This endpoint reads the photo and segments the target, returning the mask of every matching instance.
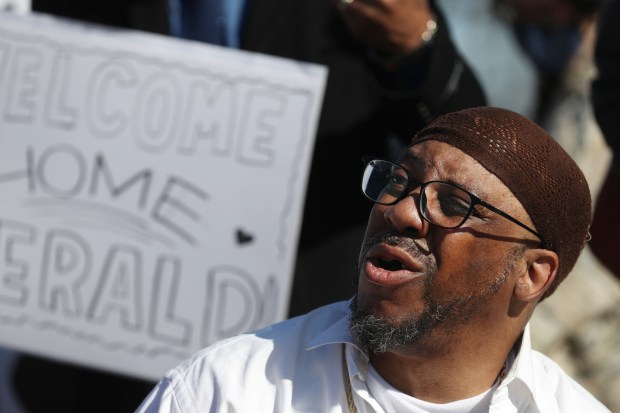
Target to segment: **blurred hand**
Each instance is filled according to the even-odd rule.
[[[398,55],[411,53],[423,45],[422,35],[427,29],[427,23],[432,17],[431,11],[428,0],[355,0],[351,3],[347,3],[341,0],[331,0],[339,10],[351,32],[353,37],[368,47],[380,52]]]

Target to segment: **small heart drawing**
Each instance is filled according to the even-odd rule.
[[[250,243],[253,241],[254,237],[253,235],[248,233],[241,229],[237,229],[236,233],[237,243],[241,245]]]

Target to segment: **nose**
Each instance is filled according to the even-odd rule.
[[[424,219],[421,213],[419,205],[419,200],[420,194],[418,189],[416,191],[393,205],[387,206],[384,215],[385,220],[398,232],[416,238],[422,238],[426,236],[429,229],[430,223]]]

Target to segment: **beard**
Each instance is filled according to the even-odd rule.
[[[379,354],[407,347],[426,335],[445,319],[436,306],[433,310],[428,305],[426,310],[419,316],[398,320],[373,314],[358,307],[357,295],[350,302],[350,312],[349,321],[351,334],[362,348],[369,353]]]
[[[484,311],[484,303],[500,291],[514,269],[516,260],[525,250],[525,246],[519,246],[508,253],[503,266],[496,277],[474,292],[465,296],[457,297],[447,301],[435,292],[434,283],[437,272],[437,267],[434,261],[430,262],[428,257],[420,253],[413,240],[393,235],[384,235],[368,240],[364,243],[363,252],[378,242],[384,242],[390,245],[402,248],[417,258],[424,258],[428,264],[423,286],[424,311],[416,315],[406,315],[396,318],[374,314],[359,307],[357,295],[352,299],[350,305],[349,325],[351,334],[360,346],[369,353],[379,354],[392,351],[405,349],[429,336],[431,332],[436,332],[441,325],[446,334],[450,334],[466,325],[466,321],[472,317],[476,312]],[[480,264],[480,268],[469,268],[468,271],[489,271],[485,266]]]

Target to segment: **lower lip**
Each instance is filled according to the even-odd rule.
[[[376,265],[368,259],[364,264],[364,277],[370,282],[382,286],[397,286],[411,281],[420,277],[420,273],[404,270],[390,271]]]

